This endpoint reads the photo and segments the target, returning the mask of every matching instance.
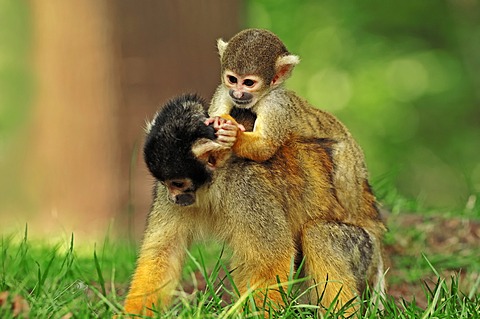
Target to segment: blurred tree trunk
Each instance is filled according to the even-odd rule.
[[[33,181],[32,193],[38,196],[41,209],[37,219],[44,230],[61,228],[68,232],[105,234],[107,225],[113,220],[116,231],[123,234],[127,225],[138,235],[141,231],[151,200],[152,178],[148,177],[141,153],[145,120],[151,118],[156,110],[166,99],[184,92],[197,92],[209,99],[219,81],[219,66],[215,44],[217,37],[228,38],[238,30],[240,17],[239,1],[209,1],[202,5],[186,1],[137,1],[55,0],[48,1],[32,0],[37,76],[37,102],[33,115],[32,160],[29,164],[29,180]]]

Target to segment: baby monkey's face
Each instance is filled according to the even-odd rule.
[[[255,105],[259,99],[262,93],[265,89],[265,84],[262,78],[256,75],[241,75],[227,69],[224,73],[223,81],[225,85],[228,90],[229,95],[234,105],[240,108],[248,109]]]

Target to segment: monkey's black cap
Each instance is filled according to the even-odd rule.
[[[206,103],[202,98],[194,94],[186,94],[179,97],[173,98],[164,105],[156,115],[154,119],[147,128],[147,134],[144,149],[144,158],[147,166],[152,175],[159,181],[188,178],[192,180],[194,187],[197,188],[211,180],[211,173],[205,166],[205,164],[196,159],[191,150],[193,143],[200,138],[216,139],[215,132],[213,127],[205,125],[204,122],[208,116]]]

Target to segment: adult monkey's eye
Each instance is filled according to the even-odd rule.
[[[229,82],[235,84],[233,83],[237,83],[237,78],[234,76],[230,75],[227,77]]]
[[[184,182],[178,181],[173,181],[172,180],[171,185],[177,188],[183,188],[185,184]]]
[[[255,83],[255,81],[250,79],[245,79],[247,80],[244,80],[243,84],[247,86],[248,87],[252,87]]]

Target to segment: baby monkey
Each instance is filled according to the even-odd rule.
[[[291,91],[285,89],[283,84],[290,76],[293,69],[300,61],[298,56],[290,54],[281,40],[270,31],[258,29],[247,29],[232,37],[228,43],[219,38],[217,45],[221,63],[222,82],[218,87],[209,106],[209,119],[205,120],[206,125],[213,123],[216,130],[218,142],[232,149],[237,156],[259,162],[268,161],[287,140],[294,138],[326,138],[333,141],[331,152],[333,162],[337,164],[333,173],[333,182],[340,202],[350,215],[362,214],[362,210],[354,204],[360,201],[355,194],[361,194],[363,186],[368,178],[363,152],[344,125],[332,115],[314,107]],[[253,131],[248,132],[230,116],[234,108],[251,110],[256,116]]]

